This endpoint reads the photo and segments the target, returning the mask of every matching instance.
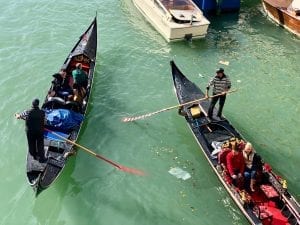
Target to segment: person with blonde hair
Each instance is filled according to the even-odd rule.
[[[243,150],[243,155],[245,162],[245,167],[244,176],[246,180],[246,185],[251,188],[250,189],[253,193],[255,190],[255,188],[254,188],[256,181],[257,172],[262,170],[262,165],[261,158],[256,152],[253,148],[252,144],[249,142],[247,142]],[[250,185],[249,183],[250,180]]]

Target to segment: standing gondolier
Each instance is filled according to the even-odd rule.
[[[213,112],[215,105],[219,99],[219,107],[217,115],[219,117],[222,119],[222,113],[223,107],[225,103],[226,97],[226,93],[231,87],[231,82],[228,76],[224,74],[224,70],[225,69],[221,68],[216,71],[216,76],[211,79],[208,84],[206,88],[206,97],[208,97],[209,88],[213,85],[213,92],[212,90],[213,95],[220,95],[219,96],[213,97],[212,97],[208,111],[208,117],[211,121],[212,120]],[[221,95],[218,94],[223,94]]]
[[[39,160],[40,162],[44,162],[46,161],[44,149],[44,134],[45,112],[39,108],[39,100],[35,98],[32,102],[32,107],[30,110],[26,110],[19,114],[17,112],[15,115],[16,119],[21,119],[25,120],[25,129],[27,137],[28,145],[28,149],[31,155],[35,160]]]

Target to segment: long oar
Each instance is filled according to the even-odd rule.
[[[115,167],[116,168],[122,171],[130,173],[137,175],[141,175],[142,176],[146,174],[144,172],[133,168],[129,168],[112,161],[96,153],[85,147],[78,144],[77,143],[70,140],[62,136],[57,133],[46,128],[45,129],[45,130],[68,142],[78,147],[88,153],[94,156],[99,159],[103,160],[108,163]]]
[[[194,100],[186,103],[173,106],[166,108],[153,112],[138,116],[132,117],[125,117],[121,120],[124,122],[130,122],[147,118],[148,117],[173,109],[187,105],[198,102],[205,100],[209,98],[211,98],[223,95],[224,94],[216,94],[218,95],[213,95],[206,98],[206,97]],[[236,89],[225,92],[225,94],[227,94],[232,93],[237,91],[237,89]]]

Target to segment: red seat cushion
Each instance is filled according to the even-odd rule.
[[[264,193],[267,197],[268,198],[272,198],[277,197],[279,196],[277,192],[274,188],[273,186],[269,185],[261,185],[260,188]]]
[[[261,205],[260,207],[259,205],[259,217],[261,220],[265,220],[272,221],[273,219],[273,215],[268,209],[266,206]]]

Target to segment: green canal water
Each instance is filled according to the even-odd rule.
[[[129,0],[92,1],[36,1],[30,0],[8,1],[0,0],[1,9],[0,20],[0,66],[2,75],[0,81],[1,138],[0,183],[0,225],[30,224],[37,225],[80,225],[84,224],[115,225],[187,225],[249,224],[225,191],[205,159],[183,119],[177,115],[176,109],[135,123],[121,123],[121,117],[141,114],[177,104],[172,84],[169,62],[173,58],[185,74],[203,88],[217,67],[223,66],[238,91],[227,98],[224,113],[278,173],[287,179],[290,191],[300,200],[300,128],[299,116],[300,112],[300,40],[268,20],[262,10],[260,1],[242,0],[240,13],[235,15],[223,15],[213,18],[206,39],[189,42],[167,43],[144,19]],[[25,158],[27,149],[23,122],[14,120],[13,114],[29,107],[33,97],[44,98],[53,73],[57,72],[75,42],[94,17],[96,9],[98,13],[98,42],[97,65],[89,113],[80,136],[79,143],[115,161],[127,166],[140,169],[147,173],[146,177],[135,176],[118,171],[106,163],[79,151],[76,158],[72,158],[55,184],[36,198],[27,183],[25,173]],[[168,173],[169,168],[177,166],[187,171],[193,176],[186,181],[180,180]],[[220,59],[229,62],[228,66],[219,64]]]

